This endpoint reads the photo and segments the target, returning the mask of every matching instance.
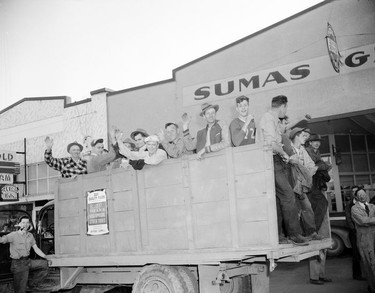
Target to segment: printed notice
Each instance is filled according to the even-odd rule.
[[[105,188],[100,190],[96,190],[87,192],[87,235],[101,235],[109,233],[108,222],[108,217],[107,200]]]

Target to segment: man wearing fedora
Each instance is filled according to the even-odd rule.
[[[215,152],[223,149],[230,146],[230,142],[229,129],[227,125],[223,122],[216,119],[216,113],[220,107],[209,103],[205,103],[201,105],[201,111],[200,116],[204,118],[207,123],[206,127],[198,131],[196,139],[192,139],[190,135],[189,130],[190,119],[187,115],[183,114],[183,134],[187,144],[189,144],[196,149],[197,155],[197,159],[201,159],[205,153]]]
[[[260,121],[258,130],[258,141],[263,141],[265,145],[271,146],[273,151],[274,171],[276,194],[279,240],[280,243],[286,243],[287,240],[283,234],[282,228],[282,224],[284,221],[286,233],[290,240],[297,245],[308,245],[308,239],[302,236],[302,230],[300,226],[298,215],[298,210],[296,205],[296,201],[293,189],[288,180],[288,169],[287,164],[289,161],[289,155],[283,150],[282,143],[282,135],[284,131],[281,124],[280,118],[284,118],[287,112],[288,100],[286,96],[280,95],[273,98],[271,104],[271,109],[263,115]]]
[[[146,149],[146,147],[145,138],[149,136],[149,135],[144,129],[138,128],[130,134],[130,136],[133,140],[135,143],[135,149],[136,151],[140,151],[142,149]]]
[[[76,141],[71,143],[67,147],[67,151],[70,155],[69,157],[59,158],[54,158],[52,155],[53,138],[52,140],[48,135],[45,140],[46,146],[44,157],[46,163],[50,167],[60,172],[63,178],[68,178],[83,174],[87,174],[87,162],[81,158],[81,153],[84,147]]]
[[[331,168],[331,165],[321,159],[319,148],[321,144],[322,139],[319,134],[311,133],[307,141],[308,146],[305,148],[317,168],[317,170],[313,177],[313,182],[311,191],[307,194],[314,212],[315,218],[315,224],[319,234],[327,238],[330,238],[330,232],[328,228],[328,223],[323,223],[329,221],[326,217],[328,206],[328,202],[323,192],[328,188],[326,184],[330,179],[328,172]],[[327,249],[320,250],[319,256],[310,258],[309,261],[310,283],[317,285],[322,285],[327,282],[332,282],[332,278],[327,278],[325,274],[325,266]]]

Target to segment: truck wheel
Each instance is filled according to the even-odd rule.
[[[177,269],[178,273],[182,276],[183,281],[184,281],[187,288],[187,292],[185,293],[197,293],[199,292],[197,279],[196,278],[192,272],[187,268],[182,266],[178,266]]]
[[[223,293],[240,293],[251,292],[250,285],[250,276],[247,276],[243,277],[238,277],[232,278],[230,283],[224,283],[224,285],[222,286],[220,286],[220,292]]]
[[[332,247],[327,250],[327,255],[332,257],[333,256],[337,256],[341,254],[344,251],[345,247],[343,240],[335,233],[331,233],[332,245]]]
[[[133,286],[133,293],[184,293],[188,292],[186,285],[181,276],[176,269],[170,266],[164,266],[155,264],[145,267],[138,275]]]

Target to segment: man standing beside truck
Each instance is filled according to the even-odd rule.
[[[356,229],[357,233],[357,243],[364,269],[365,275],[367,279],[368,285],[368,291],[371,293],[375,293],[375,205],[368,203],[369,198],[364,189],[360,188],[355,193],[356,202],[351,209],[352,217],[355,224]]]
[[[260,139],[264,144],[272,146],[273,152],[274,168],[276,191],[276,200],[280,208],[277,209],[279,236],[279,242],[281,243],[285,242],[285,238],[282,233],[282,221],[284,221],[287,235],[292,242],[297,245],[308,245],[308,239],[302,236],[302,230],[299,222],[298,211],[295,200],[294,192],[288,180],[288,173],[287,164],[289,161],[289,157],[282,147],[282,135],[283,131],[280,119],[286,116],[288,101],[286,96],[280,95],[272,98],[271,109],[263,115],[259,123],[260,129],[259,133]]]
[[[10,256],[12,259],[11,268],[14,278],[14,293],[25,293],[27,289],[27,285],[29,276],[29,272],[33,272],[33,281],[28,283],[31,288],[37,286],[40,290],[41,286],[45,287],[47,286],[41,283],[48,274],[48,264],[46,260],[30,259],[29,257],[31,246],[37,254],[44,259],[48,257],[41,251],[37,245],[33,235],[29,231],[31,228],[30,219],[26,216],[21,216],[18,226],[21,228],[18,231],[12,232],[0,238],[0,244],[10,243]]]

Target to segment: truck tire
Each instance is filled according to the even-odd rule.
[[[337,256],[341,254],[344,251],[345,247],[344,243],[340,236],[335,233],[331,233],[332,245],[332,247],[327,250],[327,255],[331,257],[333,256]]]
[[[244,277],[238,277],[232,278],[230,283],[224,283],[224,285],[220,286],[220,292],[223,293],[246,293],[251,292],[251,285],[250,287],[251,278],[250,276],[246,276]]]
[[[170,266],[165,266],[156,264],[145,267],[141,270],[137,277],[133,286],[133,293],[147,293],[151,292],[156,293],[184,293],[188,292],[187,288],[183,279],[176,269]]]
[[[187,288],[187,293],[199,293],[198,283],[196,278],[192,272],[186,267],[180,266],[178,266],[177,269],[178,273],[182,276],[183,281],[184,281]]]

